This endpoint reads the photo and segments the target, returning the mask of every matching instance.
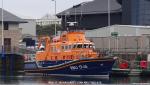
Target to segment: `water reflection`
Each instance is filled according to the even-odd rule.
[[[139,84],[145,83],[143,84],[148,83],[147,85],[149,85],[150,83],[150,77],[118,77],[102,78],[89,78],[77,77],[79,78],[75,77],[68,77],[52,76],[45,77],[41,76],[17,76],[15,77],[0,77],[0,84],[8,84],[23,85],[21,84],[30,85],[42,85],[40,84],[44,85],[48,85],[46,84],[51,85],[84,85],[82,84],[87,85],[93,85],[108,84],[126,84],[141,83]]]
[[[61,84],[68,85],[77,85],[90,84],[94,84],[95,83],[96,84],[109,83],[109,78],[87,78],[83,77],[85,78],[81,77],[64,77],[56,76],[53,76],[49,77],[33,77],[34,80],[31,80],[31,81],[27,78],[29,77],[24,77],[24,83],[25,81],[29,83],[29,82],[32,83],[33,81],[37,81],[37,83],[39,83],[44,84],[42,83],[47,84],[59,84],[63,85]]]
[[[89,84],[93,85],[91,84],[96,84],[109,83],[109,78],[87,78],[83,77],[85,78],[81,77],[68,77],[52,76],[47,77],[39,76],[19,76],[15,77],[1,77],[0,80],[0,84],[20,84],[18,85],[25,84],[48,84],[52,85],[55,84],[53,85],[57,84],[60,85],[58,84],[63,85],[63,84],[66,85],[78,85]]]
[[[114,77],[110,78],[110,82],[112,83],[119,84],[125,84],[138,83],[149,83],[150,85],[150,77],[143,77],[134,76],[130,77]]]
[[[18,79],[17,77],[7,77],[1,76],[0,79],[0,84],[17,84],[18,82],[17,83]]]

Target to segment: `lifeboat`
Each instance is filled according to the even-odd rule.
[[[45,36],[47,37],[40,37],[39,39],[39,43],[38,47],[40,47],[40,45],[44,43],[45,47],[42,51],[37,51],[35,55],[35,60],[33,61],[25,61],[25,72],[30,73],[43,73],[49,75],[62,75],[67,76],[65,75],[80,76],[108,76],[112,69],[112,67],[116,59],[117,58],[106,58],[98,57],[99,54],[95,52],[95,47],[94,43],[89,40],[85,38],[85,34],[82,32],[64,32],[66,33],[62,33],[62,35],[52,38]]]

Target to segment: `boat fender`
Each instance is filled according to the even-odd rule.
[[[57,56],[55,56],[55,60],[57,60]]]
[[[27,54],[24,54],[23,58],[24,56],[24,61],[28,61],[29,59],[28,55]]]
[[[143,69],[147,69],[147,64],[148,66],[147,62],[148,61],[142,60],[140,62],[140,68]]]
[[[71,61],[73,59],[73,55],[71,55],[70,57]]]
[[[117,57],[112,58],[115,60],[119,58]]]
[[[127,62],[124,62],[120,64],[119,67],[121,69],[127,69],[129,66]]]
[[[65,60],[65,56],[63,56],[63,60]]]

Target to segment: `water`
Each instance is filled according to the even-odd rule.
[[[11,77],[1,77],[0,80],[0,84],[7,84],[28,85],[84,85],[82,84],[87,85],[99,85],[103,84],[105,85],[110,84],[114,84],[114,85],[118,84],[123,85],[121,84],[128,85],[150,85],[150,77],[118,77],[102,78],[89,78],[73,77],[68,77],[52,76],[45,77],[41,76],[13,76]]]

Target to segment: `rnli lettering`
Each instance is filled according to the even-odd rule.
[[[70,69],[73,70],[78,70],[87,69],[89,67],[86,65],[80,65],[76,66],[70,66]]]

